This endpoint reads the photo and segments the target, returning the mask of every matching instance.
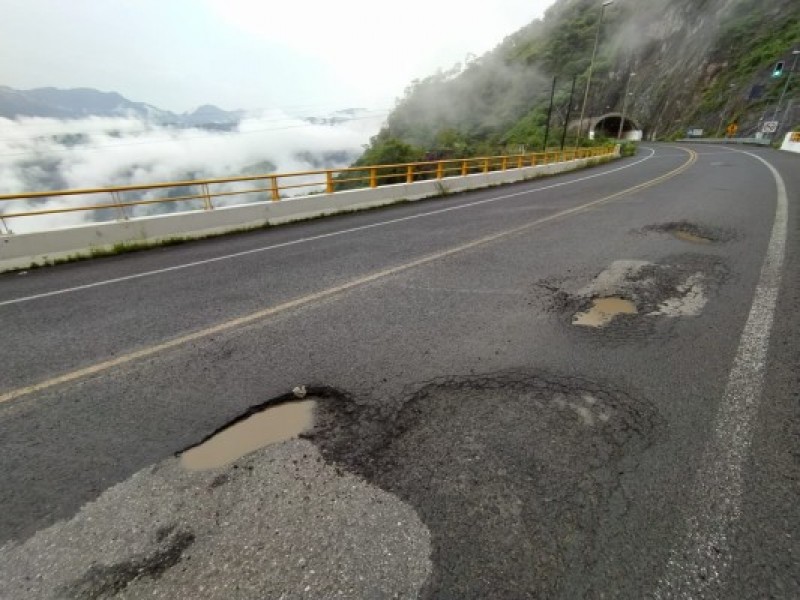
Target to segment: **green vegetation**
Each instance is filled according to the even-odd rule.
[[[617,0],[606,9],[587,113],[593,115],[621,111],[628,74],[635,71],[627,114],[637,120],[647,132],[663,139],[683,136],[688,125],[715,132],[725,120],[739,120],[742,132],[754,128],[767,107],[774,106],[786,79],[773,80],[768,75],[776,60],[786,60],[800,39],[800,4],[795,0],[734,0]],[[576,144],[576,122],[580,112],[600,11],[600,0],[560,0],[547,11],[545,17],[521,28],[483,56],[412,82],[388,119],[385,128],[373,138],[357,166],[384,164],[391,158],[410,159],[421,157],[455,158],[541,151],[544,145],[551,85],[555,76],[558,80],[547,146],[558,146],[571,114],[566,145]],[[797,99],[800,89],[800,75],[789,89],[788,97]],[[570,88],[575,77],[576,87],[570,112]]]
[[[634,156],[636,153],[638,148],[638,144],[634,142],[626,141],[621,144],[621,156],[625,157]]]

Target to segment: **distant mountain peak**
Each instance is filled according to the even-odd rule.
[[[18,90],[5,86],[0,86],[0,117],[15,119],[22,117],[38,117],[64,119],[78,119],[92,116],[107,117],[132,117],[160,124],[169,124],[191,126],[230,124],[238,123],[244,115],[243,111],[227,111],[210,104],[202,105],[192,112],[179,115],[146,103],[131,101],[115,91],[107,92],[85,87],[66,89],[47,87],[25,90]]]

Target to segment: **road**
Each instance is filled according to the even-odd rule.
[[[800,158],[775,151],[708,146],[643,145],[637,156],[567,175],[311,222],[0,277],[0,320],[4,337],[0,359],[0,598],[800,598],[800,241]],[[314,427],[297,439],[264,448],[217,469],[193,472],[177,456],[249,412],[289,398],[299,385],[316,403]],[[588,324],[598,298],[607,298],[624,313]]]

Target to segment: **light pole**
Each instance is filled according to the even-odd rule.
[[[628,77],[625,89],[622,109],[622,113],[617,139],[621,139],[622,137],[625,118],[626,111],[629,92],[629,88],[631,79],[637,74],[632,71]]]
[[[780,97],[773,116],[773,121],[776,121],[782,104],[785,96],[788,90],[800,56],[800,50],[793,50],[794,60],[785,85]],[[776,133],[779,128],[780,127],[776,128]]]
[[[591,59],[589,69],[580,119],[576,146],[580,143],[582,132],[582,128],[588,101],[594,65],[600,37],[605,8],[614,2],[612,0],[605,0],[602,4],[598,21],[594,45]]]

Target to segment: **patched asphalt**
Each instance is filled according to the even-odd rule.
[[[397,413],[377,421],[344,401],[323,407],[330,413],[313,437],[326,458],[400,498],[414,508],[431,531],[434,571],[426,586],[424,597],[441,598],[493,597],[498,598],[549,597],[575,594],[568,580],[589,571],[602,544],[597,525],[602,516],[612,513],[623,519],[628,501],[621,483],[628,469],[634,469],[640,454],[658,438],[660,422],[657,412],[645,402],[599,383],[550,375],[510,373],[432,382],[409,397]]]
[[[385,491],[325,464],[312,444],[298,439],[254,453],[223,469],[189,473],[173,458],[143,470],[106,491],[71,518],[44,529],[21,544],[4,545],[0,554],[0,597],[18,600],[49,598],[99,599],[108,598],[216,599],[245,598],[414,598],[431,572],[429,533],[412,508]]]

